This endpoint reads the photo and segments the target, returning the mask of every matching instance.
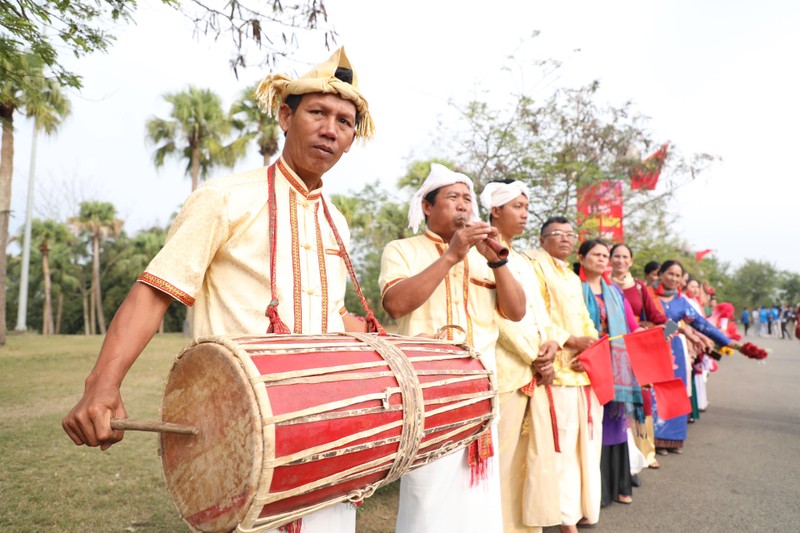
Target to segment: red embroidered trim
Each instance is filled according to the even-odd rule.
[[[169,295],[184,304],[190,307],[192,307],[196,299],[189,295],[168,282],[154,275],[144,272],[137,280],[155,288]]]
[[[446,313],[447,325],[453,324],[451,287],[449,271],[445,277],[446,301]],[[436,243],[436,249],[440,256],[442,256],[444,252],[444,248],[443,243],[435,240],[426,233],[425,236]],[[452,328],[447,328],[447,340],[453,340],[453,332]]]
[[[398,278],[393,280],[392,280],[385,285],[382,296],[385,295],[386,291],[394,285],[408,278]]]
[[[436,243],[440,244],[444,244],[444,241],[439,237],[432,233],[428,231],[426,231],[423,235],[430,240]]]
[[[326,259],[325,255],[327,252],[323,245],[322,234],[318,216],[319,212],[319,202],[315,206],[314,214],[316,234],[321,287],[322,297],[322,311],[321,315],[322,319],[322,333],[327,333],[328,317],[328,291],[327,280]]]
[[[467,323],[467,341],[470,346],[474,347],[473,329],[471,317],[469,311],[469,283],[470,279],[468,258],[466,256],[463,261],[464,265],[464,274],[463,295],[465,316]]]
[[[297,194],[294,190],[290,190],[289,193],[290,204],[289,208],[290,216],[290,223],[292,235],[292,253],[293,275],[294,321],[294,333],[298,334],[302,333],[302,284],[299,253],[299,246],[297,210]]]
[[[321,192],[314,192],[312,193],[308,191],[304,184],[299,183],[293,176],[279,158],[277,164],[278,167],[285,179],[289,182],[290,186],[306,200],[315,200],[321,198]]]
[[[484,280],[480,280],[475,278],[469,278],[471,282],[479,286],[489,289],[496,289],[496,284]]]

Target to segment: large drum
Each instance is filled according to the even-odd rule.
[[[202,531],[259,531],[287,524],[308,513],[338,502],[358,502],[410,470],[466,446],[487,430],[497,409],[494,378],[470,347],[433,339],[348,333],[319,335],[272,335],[231,339],[220,337],[198,339],[178,356],[168,378],[162,404],[162,420],[198,427],[198,436],[161,434],[160,452],[166,483],[182,518],[194,529]]]

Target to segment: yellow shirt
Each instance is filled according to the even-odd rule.
[[[533,377],[531,363],[536,359],[541,343],[554,339],[561,347],[570,335],[553,324],[547,310],[533,265],[527,257],[509,248],[508,267],[514,276],[522,285],[526,298],[526,313],[521,321],[515,322],[504,318],[497,313],[499,336],[496,349],[498,390],[501,393],[514,391],[530,383]]]
[[[583,299],[582,288],[580,280],[567,264],[553,257],[543,249],[525,252],[531,259],[549,315],[554,324],[571,335],[598,338],[598,333],[594,326]],[[591,384],[585,372],[576,372],[570,369],[569,362],[575,354],[574,350],[564,347],[558,353],[554,362],[555,376],[554,385],[565,386],[583,386]]]
[[[270,323],[264,312],[271,301],[267,166],[253,171],[208,181],[189,196],[171,228],[164,247],[151,262],[139,280],[164,292],[194,309],[194,336],[264,334]],[[281,319],[294,334],[344,331],[343,318],[346,282],[346,269],[332,231],[324,215],[321,190],[308,191],[304,183],[281,159],[276,165],[275,184],[277,210],[276,265],[278,309]],[[345,245],[349,244],[349,230],[345,219],[329,200],[328,208]]]
[[[496,306],[496,287],[493,272],[488,266],[485,258],[472,248],[463,261],[453,266],[445,278],[436,288],[429,299],[420,307],[397,320],[398,334],[403,335],[434,334],[441,327],[447,325],[457,325],[463,328],[467,336],[466,341],[483,356],[484,363],[490,370],[495,371],[495,348],[498,332],[494,310]],[[447,249],[448,245],[434,233],[427,231],[422,235],[389,242],[382,255],[379,282],[382,296],[394,284],[418,274],[439,258]],[[447,330],[448,339],[461,341],[460,331]]]

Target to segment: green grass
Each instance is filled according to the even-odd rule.
[[[84,378],[93,366],[102,341],[101,337],[12,335],[0,354],[0,532],[185,532],[190,530],[180,519],[165,486],[157,453],[157,434],[127,431],[126,438],[103,453],[98,448],[76,447],[61,428],[61,420],[82,395]],[[121,389],[130,418],[157,419],[164,384],[175,356],[188,341],[178,334],[157,335],[128,374]],[[364,503],[358,512],[358,532],[363,533],[393,532],[397,492],[397,483],[385,488]]]
[[[105,452],[93,448],[76,447],[61,428],[61,420],[79,398],[83,389],[83,381],[93,365],[102,340],[98,337],[18,335],[9,337],[7,346],[0,349],[0,455],[3,467],[0,471],[0,530],[7,532],[64,532],[89,531],[172,532],[189,531],[180,519],[165,488],[157,452],[157,435],[150,433],[128,432],[124,440]],[[122,390],[129,416],[133,418],[157,419],[163,385],[175,356],[187,340],[178,334],[158,336],[141,356],[127,377]]]

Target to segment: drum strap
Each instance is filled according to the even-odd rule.
[[[277,297],[276,276],[276,250],[277,228],[277,205],[275,189],[275,172],[276,162],[268,167],[268,203],[270,267],[271,299],[265,313],[270,323],[266,333],[289,334],[292,332],[280,318],[278,311],[279,301]],[[368,331],[383,335],[387,334],[375,317],[368,304],[357,278],[349,255],[331,216],[324,195],[321,199],[326,219],[334,235],[339,249],[340,255],[344,262],[354,288],[365,311]]]

